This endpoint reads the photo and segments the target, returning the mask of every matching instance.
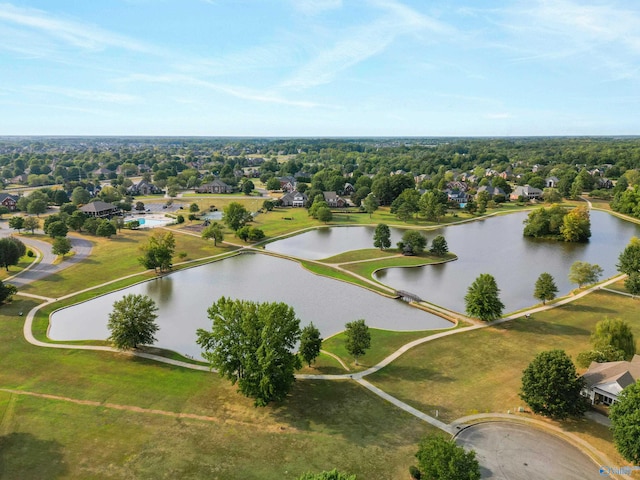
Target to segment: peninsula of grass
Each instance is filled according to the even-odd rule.
[[[370,248],[368,249],[354,250],[323,259],[317,260],[323,263],[336,264],[341,264],[351,262],[375,260],[376,259],[398,256],[399,252],[395,249],[389,250],[382,250],[375,248]]]
[[[16,299],[12,304],[0,306],[0,357],[4,360],[0,373],[0,412],[2,476],[8,478],[209,478],[212,474],[218,478],[256,478],[267,479],[298,478],[303,472],[339,469],[366,478],[402,478],[411,464],[420,438],[436,430],[424,422],[404,412],[353,382],[297,381],[287,400],[262,408],[255,408],[252,401],[239,394],[234,386],[213,373],[190,370],[117,353],[41,348],[28,344],[22,336],[23,318],[17,312],[28,311],[37,304],[33,301]],[[8,393],[6,389],[65,397],[75,401],[95,402],[84,404],[64,400]]]
[[[300,264],[306,269],[312,273],[357,285],[387,296],[392,295],[391,290],[365,281],[365,280],[349,274],[327,265],[322,264],[311,261],[300,261]]]
[[[457,259],[456,254],[450,253],[443,256],[438,256],[425,253],[414,256],[397,256],[397,250],[396,255],[391,258],[383,258],[379,260],[356,263],[344,264],[341,267],[365,278],[372,278],[373,274],[378,270],[386,268],[399,267],[414,267],[447,262]]]

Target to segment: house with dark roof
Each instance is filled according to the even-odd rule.
[[[216,179],[211,182],[207,183],[195,188],[195,193],[213,193],[217,194],[224,193],[232,193],[233,189],[231,186],[219,179]]]
[[[289,176],[285,176],[279,178],[281,190],[285,192],[291,192],[295,190],[297,184],[297,180],[293,177]]]
[[[337,194],[335,191],[327,191],[323,193],[324,199],[328,206],[332,208],[341,208],[346,206],[347,204],[345,200],[339,196]]]
[[[158,194],[163,191],[153,184],[145,180],[141,180],[141,181],[127,188],[127,193],[134,196],[139,195],[143,195]]]
[[[444,191],[447,195],[448,201],[453,202],[459,204],[463,204],[467,203],[469,196],[465,191],[448,189]]]
[[[17,202],[19,198],[18,196],[13,195],[5,193],[0,193],[0,205],[4,206],[10,210],[11,211],[15,211],[16,209]]]
[[[476,199],[480,193],[483,192],[487,192],[490,196],[491,198],[496,195],[504,195],[506,199],[506,197],[505,193],[503,189],[499,187],[493,187],[490,182],[489,184],[478,187],[476,195]]]
[[[602,363],[592,362],[588,370],[584,373],[583,378],[585,382],[585,386],[581,393],[590,400],[592,404],[599,403],[606,405],[610,405],[617,401],[619,395],[624,388],[640,380],[640,355],[635,355],[630,362],[626,361],[606,362]]]
[[[554,176],[550,176],[545,179],[545,184],[546,188],[557,188],[559,181],[558,177]]]
[[[306,203],[308,198],[306,194],[300,192],[293,190],[295,191],[289,192],[282,196],[279,200],[281,206],[288,207],[304,207],[305,203]]]
[[[96,201],[84,205],[78,209],[90,217],[101,218],[109,218],[120,214],[120,209],[112,204],[101,201]]]

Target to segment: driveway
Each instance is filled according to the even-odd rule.
[[[568,480],[601,479],[600,466],[577,448],[552,434],[530,426],[504,422],[488,422],[474,425],[463,430],[456,436],[456,442],[465,448],[475,450],[480,464],[483,479],[516,480],[560,479]]]

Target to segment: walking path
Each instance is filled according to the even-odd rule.
[[[463,423],[493,417],[513,419],[513,415],[497,414],[487,414],[465,417],[448,424],[420,411],[383,391],[363,378],[379,371],[410,349],[421,344],[451,335],[496,325],[528,315],[564,305],[624,278],[624,274],[589,288],[575,295],[571,295],[552,304],[531,308],[492,322],[479,322],[460,314],[426,302],[421,302],[423,307],[429,308],[450,316],[454,315],[473,324],[467,327],[442,332],[416,340],[405,345],[374,366],[361,372],[332,375],[296,374],[297,379],[332,380],[353,379],[365,388],[408,413],[450,434],[454,434]],[[43,252],[43,257],[41,262],[15,276],[13,283],[17,279],[24,284],[40,279],[80,261],[90,253],[92,242],[75,238],[75,244],[79,251],[70,261],[54,266],[49,244],[31,238],[25,243]],[[49,348],[90,350],[120,352],[112,347],[41,342],[33,336],[32,327],[35,314],[42,308],[57,300],[69,298],[83,292],[91,290],[129,278],[141,275],[137,273],[55,299],[29,294],[21,294],[30,297],[45,301],[31,310],[26,317],[23,330],[26,340],[34,345]],[[176,366],[202,371],[213,371],[207,366],[185,362],[143,352],[126,352],[128,354]],[[152,410],[94,402],[76,401],[93,405],[171,415],[205,419],[210,417]],[[242,248],[235,254],[245,251],[256,251],[296,261],[303,260],[278,254],[259,249],[254,246],[237,246]],[[555,429],[570,439],[573,435],[538,420],[518,417],[518,420],[537,422],[538,426]],[[42,394],[1,389],[11,393],[32,395],[68,401],[76,400]],[[589,451],[596,452],[599,458],[607,459],[604,455],[576,436],[576,441]],[[381,285],[358,275],[355,276],[379,289]],[[328,353],[340,362],[347,372],[347,366],[337,356]],[[211,258],[229,256],[228,252]],[[322,265],[326,264],[311,260],[304,260]],[[339,267],[334,268],[353,274]]]

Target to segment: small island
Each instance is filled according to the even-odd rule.
[[[568,242],[587,242],[591,236],[591,225],[589,212],[587,208],[582,206],[574,208],[570,210],[558,205],[553,205],[552,207],[546,208],[541,208],[531,212],[528,217],[524,222],[525,225],[523,233],[524,236],[554,240]]]

